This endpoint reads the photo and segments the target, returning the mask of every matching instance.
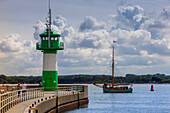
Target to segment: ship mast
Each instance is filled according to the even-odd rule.
[[[114,47],[113,45],[112,58],[112,88],[114,85]]]

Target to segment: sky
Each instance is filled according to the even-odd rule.
[[[115,76],[123,76],[129,73],[134,74],[150,74],[161,73],[169,75],[170,73],[170,0],[51,0],[52,18],[52,30],[60,34],[61,34],[61,41],[63,41],[65,45],[65,49],[61,51],[58,51],[58,71],[59,75],[84,74],[111,74],[112,47],[114,46],[115,50]],[[4,74],[10,76],[20,75],[27,76],[25,75],[42,76],[42,52],[37,50],[36,49],[36,42],[40,41],[39,34],[43,33],[46,28],[45,24],[48,11],[48,0],[0,0],[0,74]],[[117,41],[117,43],[113,45],[113,41]]]

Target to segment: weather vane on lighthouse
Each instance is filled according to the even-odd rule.
[[[43,53],[43,64],[42,81],[42,88],[43,86],[45,90],[56,90],[58,87],[58,74],[57,57],[57,50],[63,50],[64,48],[64,44],[63,42],[59,42],[59,39],[61,35],[52,31],[51,28],[51,13],[50,4],[50,0],[49,1],[49,8],[48,17],[46,19],[47,23],[45,24],[47,27],[46,32],[43,33],[39,35],[41,39],[41,42],[37,42],[36,44],[36,48],[37,50],[41,50]]]

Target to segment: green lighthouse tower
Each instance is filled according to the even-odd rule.
[[[64,44],[63,42],[59,42],[59,38],[61,35],[56,33],[51,30],[51,17],[50,0],[49,3],[49,10],[48,17],[46,25],[47,27],[46,32],[40,34],[41,42],[37,42],[36,44],[36,48],[37,50],[41,50],[43,53],[43,64],[42,81],[42,87],[44,87],[44,90],[54,90],[58,89],[58,74],[57,57],[57,50],[63,50],[64,48]]]

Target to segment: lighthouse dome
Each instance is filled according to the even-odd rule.
[[[53,32],[55,31],[50,31],[50,37],[60,37],[61,35],[57,33]],[[40,37],[48,37],[48,29],[47,31],[41,34],[40,33]]]

